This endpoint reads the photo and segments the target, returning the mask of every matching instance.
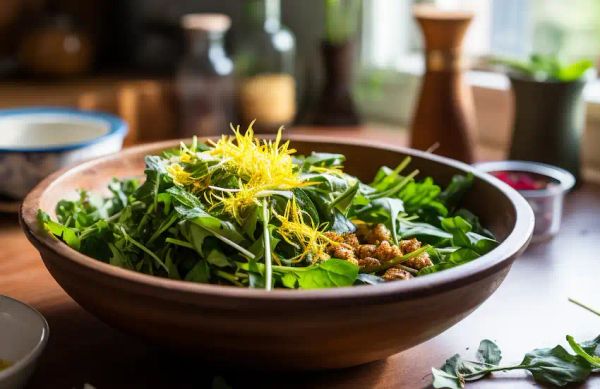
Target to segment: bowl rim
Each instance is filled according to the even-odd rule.
[[[0,371],[0,383],[7,378],[16,374],[24,369],[37,359],[44,350],[48,341],[50,331],[48,323],[44,316],[37,310],[31,306],[23,302],[9,296],[3,295],[0,294],[0,300],[4,299],[9,300],[25,309],[34,313],[41,321],[42,333],[39,340],[31,350],[23,357],[16,361],[7,368]]]
[[[98,143],[108,138],[115,136],[120,136],[125,137],[128,132],[128,125],[124,120],[114,115],[103,112],[82,110],[64,107],[49,107],[42,106],[38,107],[33,107],[4,109],[0,110],[0,120],[8,118],[24,116],[28,117],[42,115],[55,115],[64,117],[67,119],[71,118],[90,121],[101,122],[108,125],[108,131],[100,136],[90,139],[73,143],[60,144],[49,146],[39,146],[24,148],[20,148],[0,147],[0,153],[30,153],[34,152],[38,153],[61,152],[69,151],[78,149]]]
[[[91,160],[70,168],[63,169],[46,178],[29,193],[22,204],[19,214],[21,225],[30,241],[39,248],[43,247],[60,257],[84,268],[121,281],[131,283],[142,289],[160,289],[167,293],[172,292],[204,296],[216,299],[247,300],[258,300],[268,302],[280,302],[301,301],[315,303],[324,303],[351,298],[353,302],[377,297],[384,298],[403,299],[436,294],[443,290],[454,289],[494,273],[499,269],[512,263],[512,259],[522,252],[530,241],[534,226],[534,214],[529,204],[519,193],[502,181],[478,170],[468,164],[422,151],[370,140],[358,139],[333,139],[329,137],[316,135],[292,135],[285,137],[291,141],[292,147],[294,141],[313,143],[328,143],[370,147],[402,153],[406,155],[428,159],[456,168],[494,186],[504,194],[513,205],[516,223],[507,238],[493,250],[477,259],[466,264],[422,277],[413,278],[408,282],[393,282],[376,285],[343,287],[326,289],[300,290],[274,289],[270,291],[232,286],[227,286],[195,283],[152,276],[121,268],[102,262],[78,252],[59,240],[48,235],[39,227],[36,216],[41,198],[45,192],[56,180],[64,175],[74,175],[100,162],[112,159],[122,159],[131,154],[139,154],[144,155],[157,150],[171,148],[188,139],[180,139],[153,143],[132,147],[115,154]],[[257,137],[268,138],[273,135],[259,135]]]

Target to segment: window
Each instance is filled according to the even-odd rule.
[[[442,8],[468,8],[476,14],[465,38],[465,54],[472,58],[487,55],[525,57],[533,52],[548,53],[559,53],[564,59],[598,58],[600,51],[600,1],[596,0],[423,0],[364,0],[361,70],[356,94],[364,113],[369,119],[406,125],[410,120],[419,82],[419,76],[423,71],[422,41],[420,32],[412,16],[412,6],[418,3],[433,3]],[[487,72],[470,72],[467,77],[471,85],[493,89],[508,89],[508,82],[504,76]],[[587,88],[586,99],[600,102],[600,83],[594,83]]]
[[[468,56],[475,57],[482,55],[497,55],[523,57],[532,52],[557,53],[566,58],[597,57],[600,51],[600,0],[433,0],[428,2],[447,9],[457,8],[473,10],[475,16],[465,39],[465,51]],[[367,67],[402,70],[413,69],[423,62],[419,59],[422,48],[420,33],[413,19],[411,9],[414,4],[426,2],[415,0],[365,0],[363,47],[362,64]]]

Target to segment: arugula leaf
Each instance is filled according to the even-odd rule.
[[[433,378],[432,386],[437,389],[460,389],[464,388],[464,382],[458,377],[453,374],[449,373],[445,371],[434,368],[431,369]]]
[[[357,193],[359,188],[359,182],[357,181],[351,186],[350,186],[343,192],[329,203],[329,209],[333,209],[334,207],[339,210],[342,214],[347,215],[349,209],[353,202],[353,200]]]
[[[308,289],[350,286],[357,280],[359,267],[347,261],[335,258],[332,258],[320,263],[306,267],[280,266],[273,266],[273,271],[278,274],[282,282],[285,287],[296,287],[298,284],[301,288]],[[237,264],[240,269],[248,270],[251,266],[247,263],[242,263],[238,262]],[[264,264],[260,263],[256,263],[258,271],[262,273],[264,269]]]
[[[579,356],[574,356],[566,351],[562,346],[559,345],[553,348],[536,349],[526,354],[521,364],[526,367],[537,381],[548,383],[558,386],[563,386],[572,383],[582,382],[590,375],[591,371],[589,363],[584,359]]]
[[[324,167],[328,167],[341,166],[345,160],[345,156],[341,154],[327,153],[317,152],[313,152],[308,156],[303,158],[299,158],[299,161],[302,165],[302,170],[308,170],[311,166]]]
[[[453,246],[458,247],[471,247],[471,241],[467,235],[467,233],[471,231],[471,225],[462,218],[457,216],[457,217],[448,218],[444,218],[441,223],[443,229],[448,232],[452,234],[451,242]]]
[[[212,249],[208,255],[206,257],[206,261],[210,264],[219,267],[227,267],[232,265],[231,261],[228,258],[223,252],[217,249]]]
[[[196,264],[186,275],[184,279],[186,281],[196,282],[201,283],[207,283],[210,279],[210,270],[207,262],[203,260],[199,260]]]
[[[287,288],[293,289],[297,288],[298,282],[298,278],[299,278],[296,274],[291,272],[287,272],[282,275],[281,280],[283,286]]]
[[[449,358],[441,368],[441,370],[458,378],[462,382],[479,380],[489,373],[489,366],[484,363],[463,360],[459,354],[455,354],[453,357]]]
[[[490,365],[497,365],[500,363],[502,356],[501,351],[497,345],[493,341],[486,339],[481,341],[476,354],[477,359],[481,362]]]
[[[360,209],[356,210],[353,216],[363,221],[370,223],[383,223],[391,232],[393,241],[396,245],[398,242],[398,225],[399,221],[404,214],[404,205],[402,200],[395,198],[384,197],[373,200],[370,204]]]
[[[329,221],[331,230],[340,234],[354,232],[356,229],[355,225],[349,219],[336,209],[332,211]]]
[[[109,263],[114,266],[116,266],[127,269],[133,269],[133,267],[128,256],[123,252],[121,248],[118,248],[114,243],[107,243],[112,255],[110,258]]]
[[[74,230],[51,220],[48,214],[40,210],[38,210],[37,216],[38,220],[43,227],[53,236],[55,236],[61,239],[71,247],[76,250],[79,250],[81,242],[79,238]]]
[[[347,261],[333,258],[321,263],[303,272],[297,273],[299,286],[304,289],[325,288],[334,287],[351,286],[355,281],[358,275],[359,267]]]
[[[478,362],[464,360],[457,354],[447,360],[440,370],[432,368],[434,388],[463,388],[465,382],[478,380],[493,372],[515,370],[528,370],[537,382],[546,383],[558,386],[563,386],[584,381],[594,370],[590,361],[595,361],[595,357],[591,356],[571,337],[567,337],[568,341],[576,351],[578,355],[573,355],[569,353],[560,345],[553,348],[536,349],[526,354],[522,362],[518,365],[506,366],[497,366],[501,359],[501,353],[496,344],[488,340],[483,340],[480,344],[477,354]]]
[[[398,233],[400,239],[404,239],[415,238],[423,243],[434,245],[442,244],[445,242],[449,242],[453,235],[442,229],[427,223],[404,220],[399,220],[399,226]]]
[[[491,239],[495,239],[494,238],[493,234],[488,230],[483,227],[480,222],[478,217],[471,212],[463,208],[457,210],[454,214],[454,216],[458,216],[462,218],[469,223],[472,227],[473,232]]]
[[[450,183],[443,192],[439,195],[439,199],[448,209],[453,210],[459,205],[464,195],[472,186],[474,178],[472,174],[470,173],[466,175],[454,175],[452,178]]]
[[[580,344],[583,349],[589,354],[591,355],[600,357],[600,335],[595,338],[595,339],[588,341],[583,342]]]
[[[169,250],[166,255],[165,264],[168,270],[168,274],[169,278],[177,280],[181,280],[181,276],[179,272],[178,268],[176,264],[173,260],[173,258],[171,254],[171,250]]]
[[[374,285],[383,283],[387,282],[381,277],[377,276],[373,274],[365,273],[360,273],[357,278],[357,280],[356,284],[365,284]]]
[[[156,205],[158,202],[158,198],[160,183],[161,175],[158,171],[154,170],[148,170],[146,173],[146,181],[138,189],[135,195],[137,199],[148,204],[152,204]]]

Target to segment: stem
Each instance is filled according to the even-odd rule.
[[[173,215],[170,220],[168,220],[166,224],[163,225],[160,229],[156,230],[150,238],[146,243],[148,245],[151,243],[170,227],[171,225],[177,221],[177,216]]]
[[[177,239],[169,237],[165,239],[165,240],[166,243],[170,243],[176,245],[194,250],[195,250],[195,248],[191,243]]]
[[[241,287],[244,285],[238,281],[236,277],[230,274],[220,270],[218,270],[214,273],[218,276],[228,281],[237,286]]]
[[[195,225],[213,234],[214,237],[220,240],[226,244],[234,248],[240,252],[241,254],[250,259],[254,259],[255,255],[246,249],[234,242],[220,234],[212,229],[206,227],[195,223]]]
[[[288,266],[272,265],[271,268],[275,271],[283,272],[283,273],[291,271],[294,272],[302,272],[311,270],[316,267],[313,265],[305,267],[294,267]],[[236,262],[237,266],[242,269],[246,270],[250,269],[247,263]],[[261,263],[256,263],[257,268],[262,271],[267,267]]]
[[[142,244],[137,241],[127,234],[124,229],[120,229],[123,234],[125,239],[141,250],[147,254],[152,258],[169,274],[169,270],[162,260],[154,253],[147,248]]]
[[[414,275],[416,275],[418,274],[418,270],[411,268],[407,266],[401,265],[396,265],[403,270],[404,270]]]
[[[269,212],[267,206],[267,202],[265,197],[263,200],[263,234],[265,253],[264,252],[265,262],[265,290],[270,291],[272,287],[272,261],[271,254],[270,233],[268,228]]]
[[[392,196],[398,192],[412,180],[416,176],[419,174],[419,170],[415,170],[408,175],[403,178],[400,182],[393,187],[382,192],[376,193],[372,196],[369,197],[372,199],[376,199],[384,197],[388,197]]]
[[[592,313],[596,314],[596,315],[600,316],[600,310],[598,310],[589,306],[586,305],[573,298],[569,297],[568,300],[573,303],[587,310]]]
[[[391,174],[384,178],[383,179],[384,182],[391,181],[393,181],[410,163],[412,159],[412,158],[408,156],[403,159],[403,160],[392,172]]]
[[[138,226],[137,231],[137,235],[140,235],[142,231],[150,216],[150,212],[151,214],[154,210],[154,205],[150,205],[141,220]]]
[[[386,262],[379,266],[367,268],[364,269],[363,273],[376,273],[381,271],[386,270],[407,260],[418,256],[424,252],[432,246],[428,245],[409,253],[402,256],[398,256]]]
[[[464,375],[461,376],[465,379],[466,379],[470,378],[497,371],[505,371],[522,369],[526,369],[530,366],[526,365],[512,365],[514,366],[502,367],[500,366],[492,368],[487,369],[483,371],[473,373]]]

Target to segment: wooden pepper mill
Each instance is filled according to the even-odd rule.
[[[426,5],[413,7],[413,13],[423,33],[425,44],[426,71],[422,83],[420,95],[412,122],[411,147],[418,149],[425,150],[437,145],[436,154],[438,154],[470,163],[474,161],[473,146],[473,139],[475,128],[474,104],[471,90],[463,81],[463,63],[461,55],[463,38],[473,16],[472,12],[462,11],[447,11]]]

